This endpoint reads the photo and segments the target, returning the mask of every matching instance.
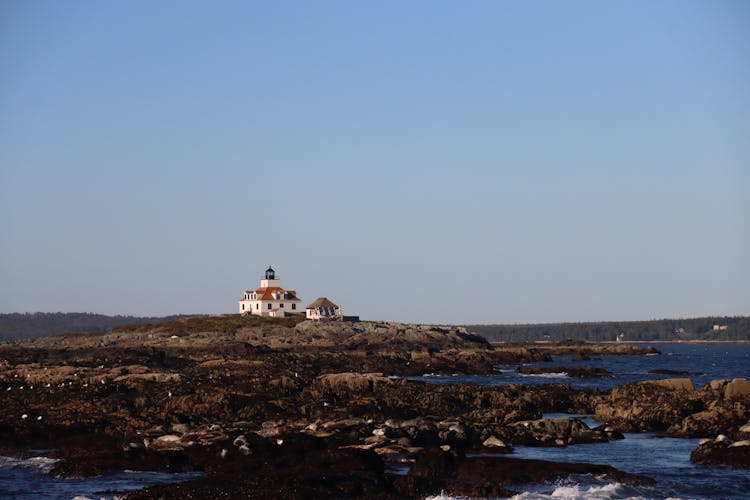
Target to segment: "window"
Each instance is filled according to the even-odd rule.
[[[242,304],[242,310],[245,310],[245,304]]]
[[[284,303],[282,303],[278,306],[281,308],[284,308]]]
[[[259,309],[259,304],[256,303],[256,310]]]
[[[296,305],[294,302],[291,306],[292,310],[295,310],[296,309]]]
[[[273,304],[269,303],[267,308],[270,310],[271,308],[272,310],[272,305]]]

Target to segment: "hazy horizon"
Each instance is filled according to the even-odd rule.
[[[594,320],[537,322],[511,323],[494,322],[486,323],[473,323],[469,322],[459,323],[423,323],[428,324],[452,326],[474,325],[477,326],[488,325],[518,326],[531,325],[543,325],[605,323],[622,323],[658,321],[688,321],[696,319],[709,317],[716,318],[745,318],[749,316],[740,314],[738,315],[708,315],[702,316],[637,319],[623,320]],[[129,315],[123,314],[107,314],[90,311],[29,311],[23,312],[15,311],[13,312],[0,312],[0,314],[88,314],[112,317],[120,316],[124,317],[145,318],[162,318],[174,316],[204,316],[228,314],[240,314],[236,312],[226,313],[217,313],[185,312],[168,314],[156,316]],[[381,318],[359,318],[363,321],[388,321]]]
[[[287,289],[296,289],[305,305],[324,295],[362,319],[451,324],[623,321],[750,314],[750,3],[743,1],[479,2],[225,2],[29,2],[9,0],[0,11],[0,312],[75,311],[142,316],[236,312],[238,300],[271,264]]]

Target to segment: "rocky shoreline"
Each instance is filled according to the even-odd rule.
[[[443,492],[477,497],[513,495],[513,486],[543,482],[583,472],[598,473],[622,482],[647,483],[650,479],[591,464],[540,463],[512,458],[513,445],[563,446],[620,439],[625,431],[663,431],[673,436],[708,438],[692,453],[694,462],[747,468],[750,433],[750,381],[714,381],[696,390],[688,378],[633,383],[610,390],[574,389],[564,384],[481,386],[468,384],[432,385],[400,377],[426,374],[488,374],[496,365],[550,361],[555,354],[575,355],[579,359],[606,354],[635,355],[656,352],[651,347],[578,343],[542,344],[491,344],[461,328],[376,322],[320,323],[229,315],[178,320],[172,323],[121,328],[109,334],[61,335],[37,340],[0,344],[0,454],[19,454],[28,449],[48,449],[50,457],[61,458],[52,473],[66,477],[83,477],[120,470],[205,471],[205,477],[177,485],[157,486],[127,495],[131,498],[232,498],[236,496],[418,498]],[[578,419],[544,419],[543,413],[593,414],[602,425],[592,429]],[[406,474],[390,473],[407,467]]]

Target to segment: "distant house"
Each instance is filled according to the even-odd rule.
[[[306,318],[314,320],[339,320],[343,319],[340,307],[325,297],[319,297],[309,305],[306,307]]]
[[[280,285],[280,279],[277,278],[273,269],[270,267],[266,270],[264,278],[260,280],[260,287],[254,290],[247,290],[239,302],[239,313],[263,316],[281,317],[293,314],[301,314],[302,312],[299,306],[301,301],[296,295],[296,290],[284,290]]]

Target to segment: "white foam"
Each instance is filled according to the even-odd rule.
[[[578,485],[566,486],[561,486],[555,489],[550,496],[553,498],[565,498],[600,499],[621,498],[623,486],[618,483],[610,483],[600,486],[591,486],[588,488],[582,488]],[[633,499],[642,497],[626,497]]]
[[[425,498],[425,500],[474,500],[470,497],[458,496],[453,496],[442,492],[438,495],[430,496]]]
[[[50,472],[54,464],[59,460],[45,457],[33,457],[25,459],[21,459],[17,458],[0,456],[0,468],[26,468],[37,469],[45,473]]]
[[[121,500],[125,497],[121,495],[117,495],[110,497],[94,497],[94,498],[83,495],[77,495],[72,498],[72,500]]]
[[[116,495],[111,497],[94,497],[94,498],[83,495],[77,495],[72,498],[72,500],[122,500],[124,497],[120,495]]]
[[[581,500],[611,500],[615,499],[628,500],[644,500],[647,498],[639,495],[634,497],[635,492],[632,488],[619,483],[607,483],[609,484],[587,486],[576,484],[561,485],[556,487],[551,493],[531,492],[526,492],[513,496],[511,500],[545,500],[558,499]]]
[[[552,372],[550,373],[528,374],[523,374],[519,373],[518,375],[522,377],[528,377],[549,378],[570,378],[568,374],[564,372],[555,373],[557,372]]]
[[[511,500],[550,500],[555,499],[578,500],[645,500],[647,497],[637,496],[632,496],[633,490],[626,486],[619,483],[610,483],[598,486],[584,486],[576,484],[572,484],[557,486],[551,493],[533,492],[524,492],[511,497]],[[454,496],[443,493],[437,495],[428,497],[424,500],[472,500],[472,497]]]

